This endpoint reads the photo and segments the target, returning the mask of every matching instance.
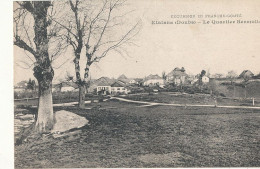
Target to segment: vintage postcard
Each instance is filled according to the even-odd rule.
[[[14,168],[149,168],[202,167],[260,167],[259,155],[260,95],[260,1],[254,0],[126,0],[59,0],[55,1],[13,1],[13,46],[14,84],[13,88],[14,108]]]

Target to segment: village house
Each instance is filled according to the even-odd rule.
[[[206,84],[209,83],[210,79],[208,76],[204,75],[205,76],[201,77],[201,80],[202,84]],[[191,84],[199,84],[200,83],[200,79],[199,81],[200,77],[198,74],[195,78],[195,80],[194,78],[191,82]]]
[[[130,79],[129,84],[133,85],[137,85],[140,86],[143,80],[142,78],[132,78],[134,79]]]
[[[245,70],[239,75],[239,79],[240,78],[247,80],[251,79],[254,75],[250,70]]]
[[[16,84],[18,85],[14,86],[14,91],[17,92],[24,92],[26,90],[27,86],[27,81],[22,81],[18,83]]]
[[[204,75],[201,80],[202,80],[202,84],[203,82],[204,84],[209,83],[209,77],[208,77],[205,75]]]
[[[78,91],[78,85],[76,83],[72,82],[60,82],[62,83],[54,84],[52,86],[52,92],[67,92],[74,91]]]
[[[107,95],[111,94],[111,84],[105,79],[101,80],[97,85],[97,92],[98,96],[99,94],[103,95]]]
[[[185,69],[182,67],[181,69],[177,67],[175,69],[168,74],[167,75],[167,79],[166,77],[167,83],[172,84],[178,85],[185,84],[187,83],[187,79],[188,75],[185,73]]]
[[[155,86],[164,87],[164,79],[158,75],[151,75],[147,76],[145,79],[144,77],[143,84],[145,86],[151,86],[149,87]]]
[[[128,83],[131,84],[138,84],[138,79],[136,78],[129,78],[129,79]]]
[[[104,84],[99,84],[97,88],[97,94],[107,95],[111,94],[111,86],[109,84],[103,83]]]
[[[99,94],[103,95],[118,94],[128,94],[129,92],[129,90],[127,88],[127,83],[126,83],[123,81],[119,80],[115,81],[112,79],[107,78],[103,77],[99,79],[98,82],[96,89],[98,96]]]
[[[90,80],[90,84],[87,90],[88,93],[97,92],[98,85],[107,84],[111,84],[115,82],[116,81],[115,79],[111,79],[107,77],[101,77],[98,79],[92,79]]]
[[[66,83],[62,83],[61,92],[77,91],[78,91],[78,87],[77,84],[76,84],[72,82],[68,82]]]
[[[131,80],[131,79],[128,78],[123,74],[121,75],[117,78],[117,80],[125,83],[125,84],[129,84]]]
[[[137,84],[137,81],[134,79],[130,79],[129,84]]]
[[[125,83],[122,81],[117,81],[111,85],[111,94],[128,94],[129,91],[128,91],[126,83]]]
[[[39,88],[36,87],[38,87],[34,80],[29,79],[29,81],[24,80],[22,81],[21,81],[14,86],[14,92],[21,93],[25,92],[26,91],[35,91]]]

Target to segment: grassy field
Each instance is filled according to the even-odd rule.
[[[211,105],[215,105],[215,99],[217,100],[217,104],[219,105],[244,106],[252,106],[252,99],[250,98],[245,99],[229,98],[218,97],[216,98],[208,94],[184,94],[178,93],[180,94],[166,92],[165,93],[149,94],[151,95],[146,94],[140,95],[128,95],[123,98],[125,98],[138,101],[146,101],[151,102],[166,103],[185,104],[194,104]],[[260,106],[260,101],[259,99],[255,99],[255,106]]]
[[[69,97],[69,93],[63,93],[63,96],[60,92],[61,96],[57,96],[57,94],[53,96],[53,104],[66,103],[74,102],[78,102],[78,97],[77,95],[76,97],[74,92],[73,96]],[[19,99],[14,101],[14,105],[17,106],[38,106],[38,98],[33,98],[35,99]],[[94,100],[98,100],[102,98],[102,99],[106,99],[109,97],[107,96],[98,96],[94,95],[90,97],[91,96],[86,95],[86,100],[92,101]]]
[[[62,137],[55,138],[51,136],[47,136],[15,147],[15,166],[18,168],[57,167],[71,167],[75,168],[80,167],[260,167],[259,154],[259,139],[260,111],[256,110],[229,109],[217,108],[191,108],[164,106],[144,107],[137,107],[137,105],[115,101],[109,101],[107,102],[90,104],[93,107],[99,107],[89,110],[79,110],[74,107],[55,108],[55,110],[64,109],[78,114],[85,117],[90,121],[89,125],[77,130],[73,131]]]

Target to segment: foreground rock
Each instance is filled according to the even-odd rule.
[[[88,124],[88,120],[85,118],[74,113],[68,111],[62,110],[56,112],[55,115],[56,122],[52,131],[50,132],[55,133],[62,133],[67,131],[71,129],[78,128],[82,127]]]

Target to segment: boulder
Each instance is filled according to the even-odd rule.
[[[82,127],[88,124],[88,120],[85,118],[74,113],[68,111],[63,110],[55,112],[55,117],[56,123],[55,123],[53,128],[51,132],[54,133],[61,133],[67,131],[71,129],[78,128]]]

